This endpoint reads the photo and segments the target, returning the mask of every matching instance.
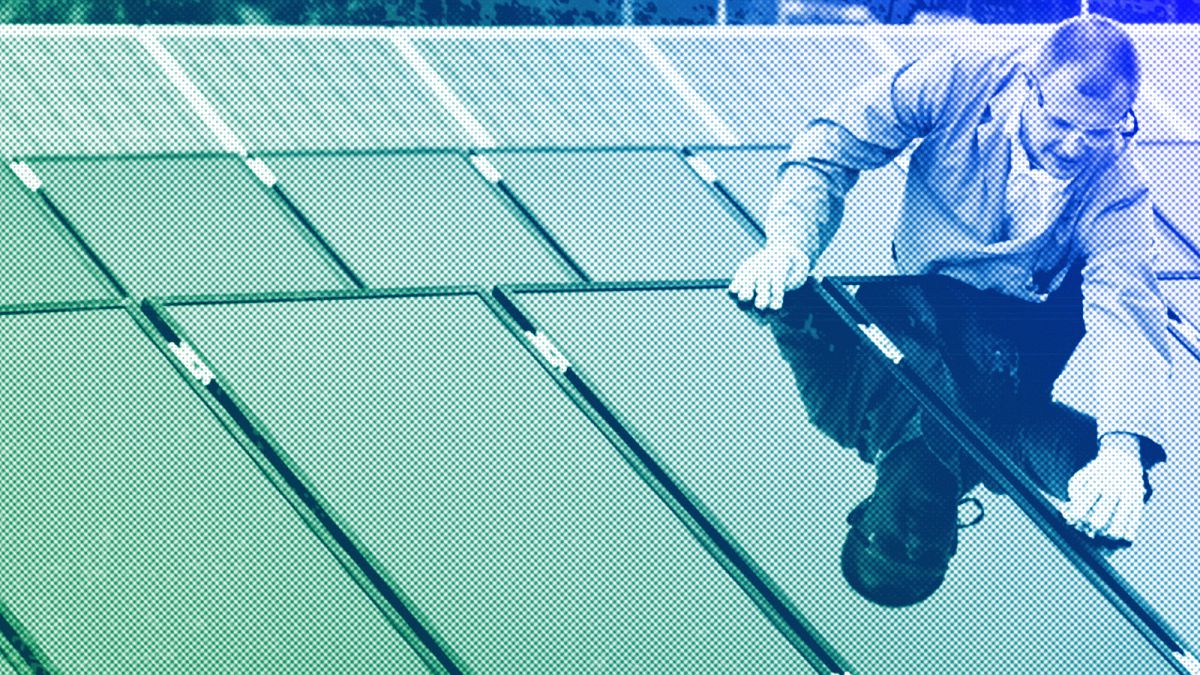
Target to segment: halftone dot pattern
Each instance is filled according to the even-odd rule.
[[[1140,172],[1153,193],[1155,202],[1170,224],[1170,230],[1163,232],[1159,268],[1171,271],[1186,271],[1200,269],[1200,228],[1200,201],[1192,187],[1200,177],[1200,144],[1140,144],[1134,151]]]
[[[1169,460],[1150,473],[1154,492],[1139,530],[1139,538],[1135,546],[1114,556],[1113,564],[1185,638],[1193,640],[1200,634],[1200,619],[1194,610],[1200,600],[1200,589],[1183,581],[1197,577],[1200,562],[1195,523],[1189,515],[1194,507],[1195,496],[1200,490],[1195,467],[1200,466],[1200,459],[1194,440],[1200,432],[1200,422],[1191,403],[1200,382],[1200,362],[1192,352],[1177,343],[1172,343],[1172,383],[1157,402],[1166,413],[1164,446]],[[1193,330],[1200,325],[1200,280],[1163,280],[1158,283],[1168,303]]]
[[[400,56],[391,42],[383,38],[207,37],[164,37],[163,44],[173,54],[235,132],[252,151],[460,147],[470,143],[467,136]]]
[[[479,285],[525,282],[565,282],[578,280],[560,257],[498,190],[487,183],[462,155],[454,153],[405,153],[401,154],[275,155],[266,158],[288,195],[368,287]]]
[[[0,107],[6,122],[0,126],[0,149],[10,156],[55,155],[87,156],[132,153],[195,152],[219,151],[215,138],[189,110],[184,99],[130,35],[88,35],[32,36],[6,35],[0,38],[0,70],[4,84],[0,89]]]
[[[1170,109],[1170,113],[1176,118],[1175,125],[1161,119],[1144,120],[1145,131],[1138,134],[1142,140],[1165,141],[1200,141],[1200,115],[1190,103],[1200,86],[1196,68],[1200,66],[1200,52],[1196,48],[1197,33],[1190,27],[1179,27],[1178,34],[1162,31],[1160,27],[1152,32],[1149,27],[1139,30],[1135,26],[1131,31],[1137,44],[1143,81]],[[1143,101],[1138,112],[1152,112]]]
[[[40,161],[31,164],[46,183],[46,191],[131,294],[136,296],[346,289],[351,284],[323,254],[303,227],[279,204],[236,157],[211,157],[170,157]]]
[[[384,299],[183,306],[169,308],[279,445],[428,621],[473,671],[504,673],[806,673],[808,666],[619,456],[618,451],[564,395],[475,295]]]
[[[478,672],[804,672],[808,667],[477,300],[430,298],[386,301],[172,308],[304,472],[451,649]],[[8,489],[2,490],[12,566],[0,571],[0,595],[64,672],[422,672],[416,658],[127,319],[114,310],[0,317],[1,379]],[[858,672],[1161,672],[1165,664],[1006,498],[980,491],[988,519],[966,533],[945,585],[928,603],[899,613],[868,605],[841,581],[836,559],[847,511],[871,490],[871,469],[809,424],[776,346],[715,291],[529,296],[532,314],[614,408]],[[464,147],[471,139],[385,37],[294,35],[199,36],[162,34],[161,42],[252,154],[261,152],[310,222],[371,286],[559,281],[571,278],[562,262],[458,156],[344,152]],[[71,224],[133,295],[334,290],[350,286],[317,241],[235,156],[185,156],[218,150],[214,138],[130,33],[0,37],[9,85],[0,88],[0,150],[29,162]],[[551,37],[412,37],[412,43],[501,146],[562,147],[562,151],[488,153],[504,179],[555,240],[597,281],[728,277],[758,243],[744,222],[671,151],[620,147],[726,143],[627,34]],[[734,31],[646,35],[742,143],[782,143],[850,86],[884,70],[892,55],[858,34],[738,35]],[[1152,473],[1156,491],[1136,546],[1111,558],[1115,569],[1184,635],[1195,636],[1191,517],[1194,424],[1185,405],[1200,382],[1200,363],[1174,342],[1176,375],[1159,404],[1172,407],[1170,462]],[[0,254],[0,303],[86,299],[110,294],[58,223],[14,184],[0,208],[20,229]],[[859,178],[842,229],[822,263],[825,273],[890,273],[881,241],[900,206],[901,171],[892,165]],[[1188,107],[1188,42],[1147,32],[1146,76],[1163,96],[1137,105],[1143,140],[1180,140],[1197,120]],[[1167,179],[1194,166],[1190,145],[1145,145],[1155,199],[1187,235],[1191,216],[1185,181]],[[771,181],[735,159],[779,151],[702,150],[751,213],[763,208]],[[963,33],[967,43],[1026,44],[1045,27],[973,27]],[[890,29],[878,38],[903,61],[946,40]],[[1158,268],[1192,270],[1200,260],[1176,237]],[[873,225],[870,244],[849,238],[857,221]],[[1183,283],[1175,299],[1196,297]]]
[[[572,38],[564,36],[547,38],[416,39],[414,43],[502,146],[628,146],[702,144],[720,141],[671,89],[667,81],[628,39]]]
[[[101,277],[71,241],[68,233],[37,203],[37,199],[11,175],[0,177],[0,218],[5,224],[5,234],[0,245],[0,304],[86,300],[111,297],[114,291],[105,287]]]
[[[0,595],[54,664],[66,673],[424,673],[414,654],[255,467],[250,458],[208,412],[122,310],[0,316],[0,436],[5,462],[0,488],[5,527],[0,529]]]
[[[815,268],[815,273],[823,275],[887,275],[896,273],[890,245],[902,204],[905,175],[898,166],[890,164],[877,170],[862,173],[853,191],[848,194],[841,226]],[[760,224],[765,222],[768,204],[777,179],[778,168],[787,155],[787,149],[761,149],[728,148],[705,150],[698,152],[713,168],[722,184],[726,186],[734,197]]]
[[[759,246],[751,227],[701,181],[678,154],[666,150],[525,153],[517,152],[486,154],[516,195],[594,281],[635,281],[660,279],[719,278],[731,276],[738,263]]]
[[[667,54],[698,92],[736,132],[743,143],[752,144],[790,143],[804,123],[817,115],[840,94],[885,71],[885,64],[862,38],[849,35],[821,37],[805,35],[775,37],[771,36],[703,38],[698,37],[660,38],[654,41]]]
[[[796,602],[797,609],[860,672],[1168,672],[1169,668],[1008,500],[980,491],[988,515],[981,524],[964,532],[945,584],[929,601],[901,611],[879,607],[854,594],[842,579],[838,561],[849,511],[872,492],[872,472],[853,449],[840,447],[808,420],[796,383],[769,330],[748,319],[722,289],[705,290],[544,293],[522,295],[518,303],[547,331],[602,398],[714,515]],[[1103,644],[1073,640],[1081,622],[1112,640]]]

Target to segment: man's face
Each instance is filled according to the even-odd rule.
[[[1086,65],[1078,63],[1060,67],[1043,78],[1033,78],[1022,118],[1023,128],[1034,162],[1057,179],[1071,180],[1084,171],[1110,162],[1123,150],[1125,143],[1120,131],[1127,129],[1133,98],[1132,86],[1120,81],[1107,98],[1095,98],[1081,94],[1077,89],[1085,76]]]

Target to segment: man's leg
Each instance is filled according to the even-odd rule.
[[[920,438],[920,406],[894,377],[877,355],[869,353],[862,342],[819,296],[811,282],[788,295],[780,311],[755,315],[771,328],[781,355],[790,367],[811,423],[843,447],[855,448],[864,462],[873,463],[899,445]]]

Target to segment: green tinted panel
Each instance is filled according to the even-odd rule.
[[[1194,185],[1200,178],[1200,144],[1157,144],[1137,146],[1133,153],[1141,174],[1150,187],[1152,199],[1163,214],[1183,237],[1195,244],[1200,244],[1200,197],[1196,193]],[[1194,262],[1183,269],[1194,269],[1198,263]],[[1167,243],[1175,244],[1168,238]],[[1161,263],[1160,268],[1167,269]],[[1169,255],[1170,248],[1165,248]]]
[[[270,196],[238,159],[231,157],[151,158],[96,161],[50,161],[34,163],[34,169],[46,182],[48,193],[133,295],[152,295],[255,292],[343,288],[348,285],[332,265],[324,260],[302,229]]]
[[[890,164],[879,169],[860,173],[858,181],[847,197],[845,210],[841,226],[819,261],[816,271],[822,275],[853,274],[887,275],[896,273],[891,253],[891,244],[903,201],[906,176],[896,165]],[[703,151],[699,153],[716,171],[720,181],[728,187],[731,193],[760,223],[764,222],[768,204],[776,183],[777,170],[787,153],[785,149],[729,149]]]
[[[473,671],[483,673],[591,673],[595,672],[760,673],[806,672],[805,663],[622,460],[617,452],[475,296],[458,296],[219,306],[182,306],[169,309],[316,488],[386,569],[388,575]]]
[[[809,420],[795,380],[769,328],[752,321],[721,289],[685,291],[635,291],[522,295],[518,301],[647,447],[712,512],[795,601],[798,608],[859,673],[1166,672],[1166,664],[1006,498],[978,490],[987,513],[981,524],[963,531],[945,583],[929,600],[904,609],[886,608],[864,601],[843,580],[839,560],[849,511],[873,491],[873,470],[851,449],[843,448]],[[1108,637],[1105,641],[1077,640],[1079,625]]]
[[[837,36],[665,38],[655,41],[697,92],[738,135],[742,143],[789,143],[809,119],[816,116],[839,95],[885,70],[885,64],[862,39],[848,35]]]
[[[253,151],[284,150],[463,146],[470,140],[388,40],[368,38],[318,38],[245,36],[241,37],[164,37],[163,42],[238,135]]]
[[[748,225],[743,224],[676,154],[665,151],[620,151],[612,152],[542,153],[496,153],[488,156],[517,195],[569,254],[596,281],[731,277],[739,263],[759,246]]]
[[[693,113],[631,41],[613,38],[483,38],[471,40],[424,39],[415,41],[435,69],[444,76],[450,86],[502,146],[660,145],[716,142],[698,115]]]
[[[77,251],[64,230],[14,178],[0,177],[0,218],[5,236],[0,247],[0,304],[8,304],[96,299],[113,295],[92,269],[82,254]]]
[[[736,200],[761,224],[765,221],[768,205],[774,189],[779,166],[788,153],[786,147],[765,149],[736,149],[704,150],[697,153],[714,169],[720,182],[727,187]]]
[[[130,36],[8,36],[0,38],[0,76],[6,84],[0,91],[0,106],[9,120],[0,131],[6,152],[19,156],[54,154],[86,155],[128,153],[218,151],[217,142],[144,49]]]
[[[455,154],[405,154],[401,155],[273,156],[267,160],[280,177],[284,189],[336,250],[369,286],[494,285],[498,283],[577,280],[557,255],[463,157]]]
[[[205,407],[122,311],[0,316],[0,364],[7,376],[0,379],[0,435],[6,469],[0,474],[0,507],[6,522],[0,533],[0,595],[57,667],[68,673],[420,673],[417,658]]]

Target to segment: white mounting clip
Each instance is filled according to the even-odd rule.
[[[1174,652],[1174,654],[1177,659],[1189,673],[1196,675],[1200,675],[1200,662],[1194,656],[1187,652]]]
[[[502,178],[501,174],[487,158],[481,155],[475,154],[470,154],[469,160],[480,174],[489,182],[493,184],[497,184],[501,182]]]
[[[859,328],[884,355],[896,364],[900,363],[904,356],[900,349],[889,339],[877,325],[873,323],[869,325],[863,324],[858,324]]]
[[[41,180],[31,168],[23,162],[15,161],[10,163],[10,168],[13,172],[29,190],[35,192],[39,190],[43,184]]]
[[[214,375],[187,343],[181,340],[178,345],[174,343],[168,343],[168,347],[190,373],[206,387],[212,382]]]
[[[693,154],[685,155],[686,160],[693,169],[706,183],[712,184],[718,181],[718,175],[714,169],[701,157]]]
[[[255,175],[266,187],[271,188],[275,186],[278,181],[277,177],[267,165],[261,159],[247,157],[245,161],[247,165]]]
[[[561,374],[565,374],[570,367],[570,363],[566,359],[557,349],[552,343],[547,336],[539,332],[535,334],[529,331],[525,331],[524,334],[543,357],[548,361],[550,365],[558,370]]]

